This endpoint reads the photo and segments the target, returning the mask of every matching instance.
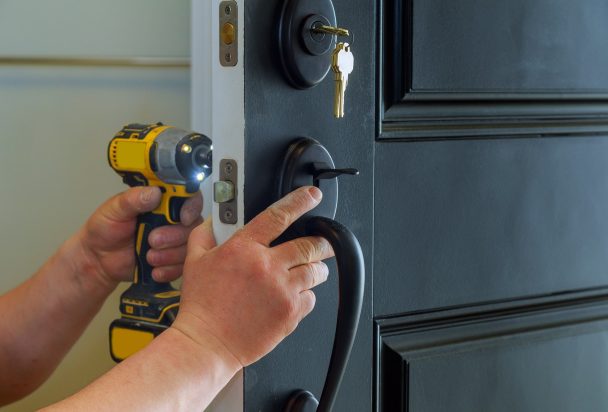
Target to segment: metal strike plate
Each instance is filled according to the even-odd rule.
[[[238,59],[238,6],[236,1],[229,0],[227,1],[222,1],[219,6],[219,56],[220,64],[225,67],[231,67],[236,66]]]
[[[220,185],[214,185],[214,189],[217,188],[221,192],[218,200],[216,200],[219,204],[219,214],[220,222],[227,224],[236,224],[238,219],[238,213],[237,205],[238,195],[237,191],[238,183],[238,170],[236,161],[231,159],[222,159],[220,162]],[[223,188],[229,191],[232,187],[232,193],[227,193],[223,192]],[[218,201],[223,200],[223,202]]]

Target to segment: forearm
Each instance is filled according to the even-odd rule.
[[[158,337],[146,348],[119,364],[110,371],[78,393],[57,404],[44,409],[44,412],[63,411],[109,411],[126,410],[134,412],[141,411],[191,411],[205,408],[234,375],[240,367],[237,361],[228,354],[223,353],[224,349],[216,345],[213,339],[202,345],[196,342],[175,328],[170,328]]]
[[[0,386],[0,405],[14,401],[28,394],[46,380],[95,315],[114,286],[95,276],[95,268],[91,267],[76,235],[64,243],[57,253],[32,277],[15,289],[0,297]]]

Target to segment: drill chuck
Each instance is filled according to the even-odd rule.
[[[204,135],[193,133],[186,134],[182,129],[169,128],[159,134],[151,148],[150,157],[152,169],[160,180],[170,184],[186,185],[189,191],[196,191],[201,182],[212,173],[212,149],[211,140]]]

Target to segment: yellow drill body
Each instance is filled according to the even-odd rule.
[[[162,191],[161,204],[151,212],[138,216],[135,247],[136,265],[133,276],[133,284],[121,295],[120,306],[121,317],[110,324],[110,345],[112,358],[119,362],[144,347],[156,336],[170,326],[176,316],[179,305],[180,292],[167,283],[158,283],[153,280],[151,274],[152,268],[145,259],[149,248],[148,237],[152,229],[161,226],[179,223],[181,208],[185,200],[193,196],[198,190],[200,182],[211,174],[211,157],[212,149],[211,140],[204,135],[159,124],[152,125],[131,124],[126,126],[114,136],[108,147],[108,162],[128,186],[158,186]]]

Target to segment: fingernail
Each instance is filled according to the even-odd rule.
[[[148,251],[148,253],[146,255],[146,259],[150,265],[154,265],[155,263],[155,254],[152,253],[152,251]]]
[[[321,270],[323,277],[324,280],[326,280],[328,279],[329,271],[328,265],[321,261]]]
[[[192,224],[196,218],[195,213],[195,212],[192,208],[188,207],[182,210],[181,217],[181,221],[184,226],[188,226]]]
[[[154,233],[153,233],[149,235],[148,240],[149,244],[153,247],[157,247],[161,246],[161,236]]]
[[[321,201],[322,197],[322,193],[321,190],[316,187],[311,187],[309,190],[309,192],[314,199],[318,202]]]
[[[140,193],[140,200],[145,204],[150,203],[153,199],[158,190],[156,187],[147,187],[143,189],[142,189]]]
[[[155,267],[152,271],[152,276],[154,280],[158,282],[162,282],[163,280],[163,275],[162,271],[156,268]]]

